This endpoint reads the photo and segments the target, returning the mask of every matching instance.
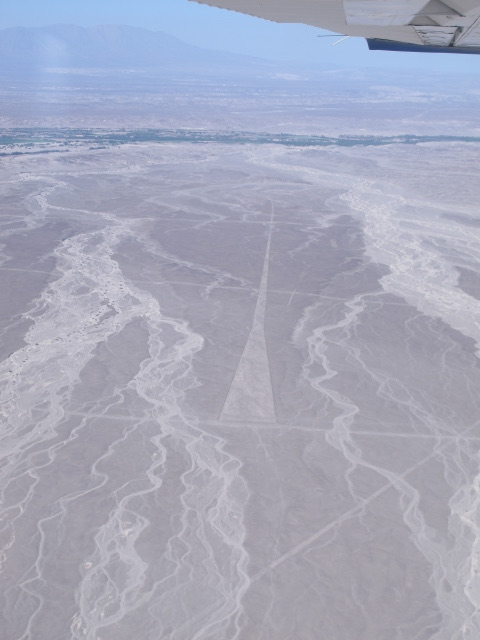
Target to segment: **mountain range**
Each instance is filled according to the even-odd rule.
[[[259,67],[270,68],[272,63],[236,54],[203,49],[186,43],[164,32],[126,26],[106,26],[84,27],[62,24],[35,28],[17,27],[0,30],[0,70],[27,71],[57,69],[98,69],[115,70],[132,68],[165,71],[199,69],[203,68],[211,72],[217,70],[223,72],[228,69],[250,71]]]

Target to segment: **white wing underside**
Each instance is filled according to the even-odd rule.
[[[434,47],[461,48],[480,47],[480,0],[305,0],[192,0],[199,3],[237,11],[281,23],[303,23],[347,35]]]

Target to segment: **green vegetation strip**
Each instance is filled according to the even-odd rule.
[[[405,144],[409,145],[430,142],[438,143],[449,142],[480,142],[480,137],[468,136],[427,135],[423,136],[411,135],[385,136],[341,136],[337,137],[224,131],[202,130],[169,129],[108,130],[100,129],[18,128],[0,130],[0,146],[7,147],[17,146],[26,147],[48,146],[52,144],[70,146],[85,143],[99,145],[113,145],[148,142],[157,143],[213,143],[236,144],[274,144],[301,147],[336,146],[378,146],[396,144]]]

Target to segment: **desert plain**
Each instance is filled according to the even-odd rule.
[[[47,153],[24,152],[2,157],[0,360],[2,480],[0,634],[3,640],[446,640],[475,639],[480,629],[480,315],[478,142],[427,142],[412,145],[296,147],[282,145],[210,143],[142,143],[95,147],[84,144]]]

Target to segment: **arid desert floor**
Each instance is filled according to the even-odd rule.
[[[1,497],[0,638],[8,640],[470,640],[480,637],[480,237],[478,144],[455,142],[375,147],[297,148],[249,144],[139,144],[3,157],[0,287]]]

